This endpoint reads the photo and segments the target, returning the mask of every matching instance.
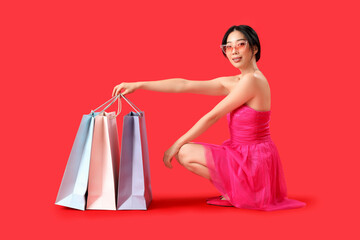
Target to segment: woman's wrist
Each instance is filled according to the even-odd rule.
[[[142,89],[142,88],[144,84],[144,82],[135,82],[135,88],[138,89]]]
[[[173,144],[176,145],[178,147],[180,147],[187,143],[188,142],[184,140],[183,137],[181,137]]]

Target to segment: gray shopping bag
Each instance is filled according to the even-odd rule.
[[[121,147],[121,151],[119,173],[117,208],[119,210],[147,210],[152,200],[152,194],[150,176],[149,156],[146,129],[145,113],[139,109],[121,94],[120,94],[136,112],[131,112],[123,117],[123,129]]]
[[[55,203],[55,204],[67,207],[81,210],[85,210],[86,200],[86,195],[88,183],[90,160],[93,136],[95,118],[98,114],[102,113],[116,101],[120,96],[115,96],[87,115],[83,115],[78,131],[75,138],[62,180]],[[100,112],[94,112],[109,102],[112,101]]]

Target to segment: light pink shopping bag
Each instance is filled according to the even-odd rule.
[[[117,189],[118,177],[118,170],[120,158],[119,151],[119,143],[116,116],[114,112],[107,113],[103,112],[95,117],[95,121],[92,146],[91,152],[88,189],[87,204],[86,209],[116,210]]]

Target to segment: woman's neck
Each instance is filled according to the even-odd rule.
[[[254,59],[250,62],[248,62],[250,63],[242,68],[239,68],[240,71],[242,76],[248,73],[252,73],[256,71],[257,69],[258,71],[258,69],[255,59]]]

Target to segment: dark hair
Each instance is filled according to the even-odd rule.
[[[256,63],[260,58],[261,49],[260,46],[260,42],[257,34],[250,26],[244,25],[240,25],[238,26],[234,25],[229,28],[225,34],[222,41],[222,45],[226,44],[227,43],[227,39],[230,33],[236,30],[241,32],[245,37],[247,39],[250,46],[251,51],[253,52],[253,46],[257,46],[258,50],[258,51],[255,55],[256,59]],[[226,54],[223,52],[222,52],[225,57],[227,58]]]

